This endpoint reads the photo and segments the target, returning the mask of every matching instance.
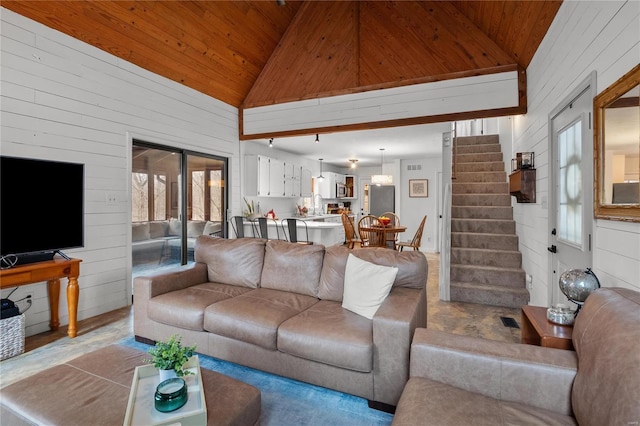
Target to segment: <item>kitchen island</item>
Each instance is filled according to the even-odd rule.
[[[345,238],[344,229],[341,220],[341,215],[337,214],[328,214],[324,215],[303,217],[294,217],[297,219],[304,221],[307,226],[309,237],[309,241],[326,246],[330,246],[338,244],[344,244]],[[268,226],[268,235],[269,239],[279,239],[286,239],[283,234],[282,219],[277,219],[276,221],[270,220],[267,222]],[[245,219],[244,226],[244,230],[245,236],[259,236],[257,223]],[[305,239],[305,232],[304,225],[298,223],[298,237],[300,240]],[[276,225],[278,229],[276,232]]]

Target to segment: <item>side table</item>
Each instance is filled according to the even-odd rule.
[[[574,350],[572,339],[572,335],[573,325],[560,325],[550,322],[546,317],[546,312],[547,308],[543,307],[524,305],[522,308],[522,318],[521,343],[531,344],[541,346],[561,349]]]

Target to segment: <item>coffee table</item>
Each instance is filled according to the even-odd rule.
[[[135,367],[144,364],[142,360],[147,357],[145,352],[118,345],[113,345],[79,357],[60,365],[55,366],[3,388],[0,404],[0,418],[12,425],[53,424],[76,425],[123,425]],[[261,395],[257,388],[224,375],[201,368],[207,408],[207,424],[252,425],[259,423],[261,408]]]

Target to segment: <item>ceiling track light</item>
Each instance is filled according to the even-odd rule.
[[[355,169],[356,168],[356,164],[358,161],[358,159],[349,159],[348,161],[352,162],[351,163],[350,167],[351,169]]]
[[[321,158],[319,159],[320,163],[320,173],[318,177],[316,178],[321,181],[324,180],[324,176],[322,174],[322,165],[323,159]]]
[[[273,138],[270,138],[269,143],[269,148],[272,148],[273,146]]]
[[[319,134],[316,134],[315,143],[319,143]]]

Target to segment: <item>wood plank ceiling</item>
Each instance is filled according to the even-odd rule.
[[[284,6],[272,1],[249,0],[229,1],[99,1],[77,0],[55,1],[2,0],[2,6],[115,55],[139,66],[239,108],[245,108],[319,97],[495,72],[506,67],[526,69],[560,6],[561,0],[538,1],[516,0],[481,1],[308,1],[287,0]]]

